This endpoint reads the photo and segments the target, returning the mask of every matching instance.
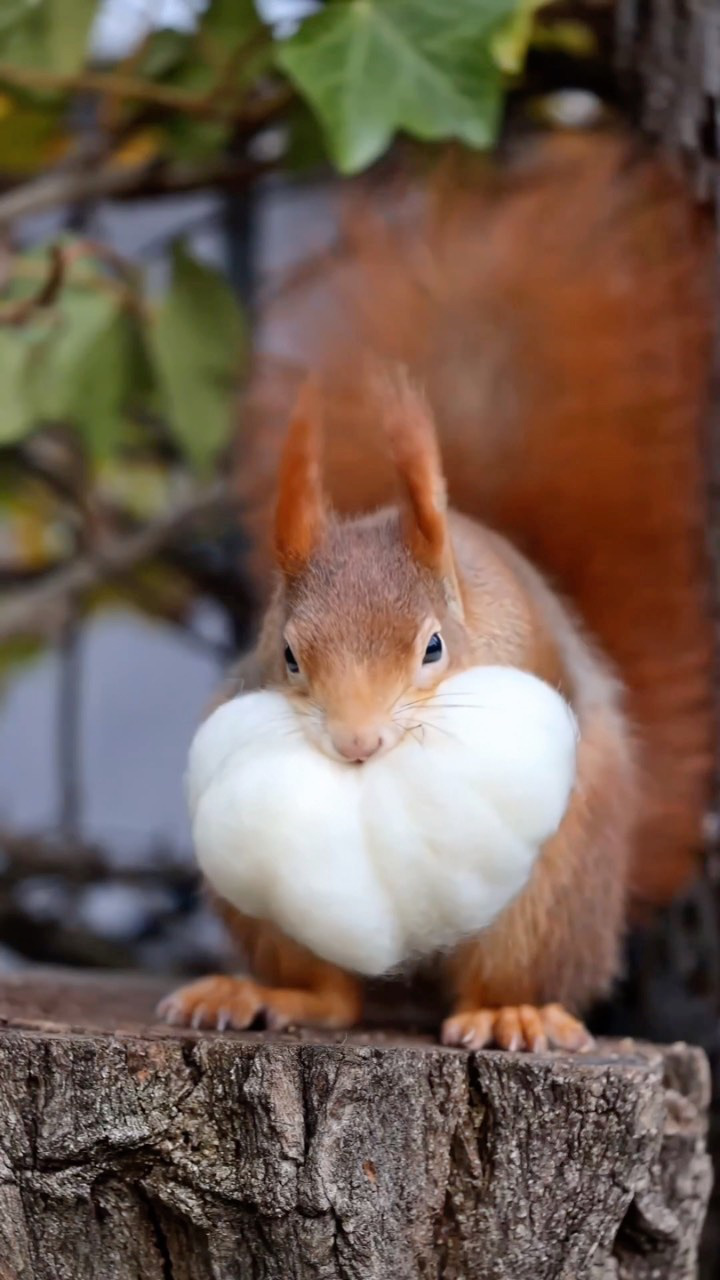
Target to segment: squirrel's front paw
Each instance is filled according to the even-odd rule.
[[[172,1025],[224,1031],[228,1029],[243,1030],[256,1023],[272,1030],[280,1030],[292,1026],[316,1026],[340,1029],[352,1026],[360,1016],[360,1000],[354,985],[347,981],[316,991],[262,986],[251,979],[214,975],[180,988],[161,1001],[157,1008],[158,1015]]]
[[[442,1026],[441,1037],[443,1043],[471,1049],[479,1049],[492,1044],[511,1051],[524,1050],[540,1053],[552,1048],[575,1052],[586,1052],[593,1047],[593,1039],[583,1024],[569,1013],[559,1004],[550,1004],[540,1007],[526,1005],[479,1009],[460,1012],[446,1019]]]
[[[265,1009],[261,990],[255,982],[250,979],[214,975],[183,986],[163,999],[157,1006],[157,1014],[170,1025],[220,1030],[248,1028]]]

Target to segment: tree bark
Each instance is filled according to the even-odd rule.
[[[634,99],[640,124],[685,170],[691,191],[714,210],[717,225],[720,212],[719,158],[720,154],[720,6],[716,0],[617,0],[617,61]],[[715,618],[720,622],[720,385],[716,378],[709,408],[707,437],[708,541],[714,569],[712,587]],[[706,942],[698,928],[695,942],[707,975],[707,1000],[717,1011],[720,983],[716,952],[720,935],[720,898],[718,874],[720,867],[720,846],[716,834],[710,852],[708,869],[697,895],[703,901]],[[710,1280],[720,1274],[720,1185],[713,1199],[705,1242],[703,1274]],[[716,1029],[708,1025],[708,1042],[713,1042],[716,1083],[712,1146],[720,1169],[720,1056]],[[720,757],[716,761],[714,806],[717,832],[720,803]],[[665,953],[677,955],[681,934],[673,936],[667,927]]]
[[[653,0],[617,0],[617,53],[620,70],[625,74],[637,100],[639,119],[644,130],[661,141],[666,151],[683,157],[693,177],[696,194],[702,199],[717,200],[717,163],[720,116],[720,9],[714,0]]]
[[[152,1009],[161,989],[148,979],[78,976],[58,971],[39,977],[5,979],[0,990],[0,1275],[4,1280],[488,1280],[688,1280],[696,1274],[696,1254],[711,1178],[704,1140],[709,1078],[703,1053],[681,1044],[663,1050],[633,1042],[606,1042],[586,1057],[444,1050],[429,1038],[370,1031],[347,1036],[187,1033],[153,1024]]]

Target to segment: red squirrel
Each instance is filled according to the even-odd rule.
[[[665,902],[690,875],[700,853],[713,759],[712,654],[700,431],[709,370],[711,247],[702,218],[664,167],[617,134],[550,137],[499,173],[478,180],[461,165],[390,219],[356,219],[353,246],[334,271],[342,288],[328,291],[316,340],[323,351],[324,385],[301,389],[282,451],[278,442],[289,388],[258,373],[248,401],[242,443],[247,524],[256,538],[258,579],[273,583],[256,647],[231,677],[220,699],[249,688],[278,688],[310,702],[325,748],[356,762],[393,747],[396,699],[428,699],[446,675],[485,663],[520,667],[558,688],[572,705],[580,730],[577,782],[561,828],[542,850],[529,885],[486,931],[433,960],[448,993],[441,1039],[452,1046],[582,1050],[590,1041],[581,1017],[616,977],[627,911]],[[211,977],[184,987],[161,1006],[169,1021],[208,1027],[305,1024],[349,1028],[362,1017],[363,983],[286,938],[273,925],[217,905],[248,959],[251,977]],[[378,378],[360,353],[380,361],[408,372]],[[423,664],[429,645],[441,646],[441,662]]]

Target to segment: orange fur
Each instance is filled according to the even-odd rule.
[[[274,1029],[305,1023],[331,1028],[348,1026],[358,1021],[362,1011],[362,987],[358,980],[311,955],[306,949],[285,938],[270,924],[245,917],[219,899],[215,907],[231,933],[242,946],[256,979],[215,975],[187,985],[161,1002],[160,1011],[170,1022],[198,1026],[243,1029],[258,1021]]]
[[[326,519],[320,471],[320,401],[316,384],[308,377],[300,389],[281,460],[275,516],[275,552],[280,568],[289,575],[299,572],[308,562],[324,534]]]
[[[713,257],[712,232],[679,183],[632,141],[613,135],[551,136],[490,180],[453,168],[419,213],[414,201],[384,221],[363,209],[355,216],[348,260],[323,282],[323,325],[297,322],[309,356],[329,367],[325,485],[337,511],[352,514],[391,501],[396,490],[374,397],[357,350],[403,362],[423,387],[438,424],[451,505],[507,535],[555,584],[617,667],[627,688],[627,709],[641,746],[645,784],[643,825],[633,846],[632,891],[637,904],[667,903],[698,867],[713,764],[715,727],[702,439],[711,358]],[[265,532],[272,507],[277,456],[295,383],[295,372],[259,360],[247,407],[247,430],[239,442],[247,525],[255,533],[258,583],[271,581]]]
[[[445,482],[435,428],[429,408],[403,371],[394,371],[395,377],[388,375],[376,379],[379,412],[390,446],[390,456],[407,493],[408,505],[409,543],[414,556],[433,570],[443,570],[448,545],[446,522],[447,497]]]
[[[282,657],[285,627],[292,627],[304,684],[287,690],[331,717],[341,704],[346,720],[381,720],[398,688],[412,688],[427,617],[443,629],[451,671],[489,661],[524,667],[560,687],[575,709],[581,731],[578,784],[560,831],[543,852],[529,887],[484,935],[463,945],[442,963],[455,1007],[443,1030],[448,1042],[581,1046],[578,1024],[552,1002],[580,1010],[607,989],[615,973],[629,891],[639,903],[665,902],[691,874],[699,853],[713,757],[712,663],[700,435],[710,359],[710,243],[681,190],[666,173],[615,136],[556,137],[489,183],[456,170],[418,210],[416,199],[393,207],[389,220],[356,219],[354,253],[325,286],[325,488],[344,521],[324,513],[313,433],[302,410],[296,417],[281,470],[276,548],[286,579],[276,586],[249,669],[252,684],[288,685]],[[296,381],[294,372],[268,380],[260,362],[246,409],[241,464],[253,487],[243,493],[248,527],[256,533],[258,577],[270,580],[267,545],[280,435]],[[233,928],[265,981],[311,994],[303,1014],[315,1021],[317,995],[338,988],[348,1023],[357,1015],[355,980],[327,970],[267,924],[233,917]],[[367,349],[384,360],[402,361],[428,398],[418,396],[405,377],[378,388],[357,352]],[[445,479],[454,511],[448,515],[432,417],[437,419]],[[357,515],[395,499],[398,472],[404,500],[369,517]]]

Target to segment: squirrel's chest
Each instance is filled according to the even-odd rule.
[[[214,890],[246,914],[269,920],[314,953],[339,966],[371,976],[385,974],[486,928],[527,884],[540,847],[560,823],[574,780],[576,729],[568,707],[554,691],[526,673],[485,667],[448,681],[436,722],[430,717],[423,741],[408,737],[398,748],[357,768],[328,759],[299,733],[287,733],[288,703],[277,693],[249,694],[221,707],[200,730],[190,756],[189,790],[198,863]]]

